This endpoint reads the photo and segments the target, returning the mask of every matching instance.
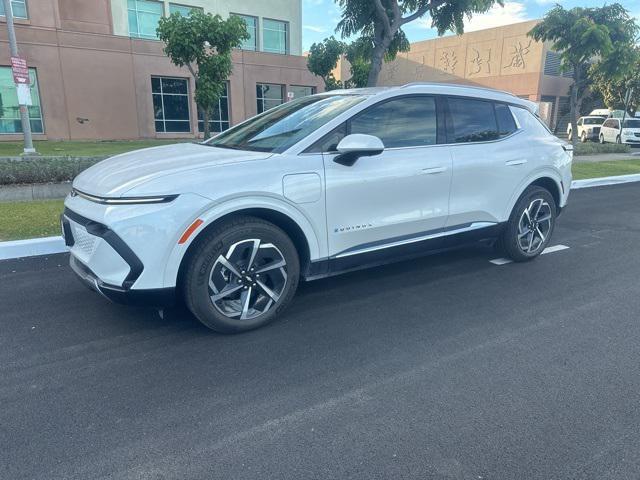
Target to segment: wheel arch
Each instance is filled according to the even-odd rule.
[[[531,186],[538,186],[544,188],[550,192],[556,203],[557,212],[559,212],[561,207],[561,200],[565,188],[569,188],[569,186],[563,186],[559,176],[550,172],[543,172],[532,178],[530,178],[523,182],[520,187],[511,198],[508,208],[505,214],[504,218],[509,218],[518,200],[527,188]]]
[[[304,214],[294,207],[272,199],[263,199],[257,202],[249,202],[245,200],[239,204],[219,206],[196,217],[203,220],[204,226],[198,229],[196,234],[184,245],[176,245],[171,253],[165,270],[164,281],[165,286],[177,286],[184,272],[185,266],[189,257],[206,234],[222,222],[237,216],[251,216],[270,222],[282,229],[291,239],[298,253],[300,260],[301,273],[305,272],[311,261],[321,257],[321,252],[327,247],[319,240],[321,236],[316,232],[311,223]]]

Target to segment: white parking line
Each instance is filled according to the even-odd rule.
[[[545,254],[552,253],[568,249],[571,247],[565,245],[559,244],[561,245],[557,245],[547,248],[540,254],[544,255]],[[504,258],[499,258],[491,260],[490,259],[490,263],[500,266],[512,263],[514,262],[510,259]]]

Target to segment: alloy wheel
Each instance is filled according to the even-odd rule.
[[[537,253],[545,244],[552,228],[552,223],[553,219],[550,205],[543,198],[537,198],[532,201],[522,214],[518,224],[518,231],[517,242],[520,249],[528,255]]]
[[[231,245],[225,254],[221,254],[214,263],[209,278],[209,292],[212,303],[217,310],[228,318],[243,320],[249,320],[265,313],[277,303],[285,289],[287,282],[287,265],[284,257],[280,250],[272,243],[264,243],[259,239],[246,239]]]

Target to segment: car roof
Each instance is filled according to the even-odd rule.
[[[441,94],[463,96],[501,101],[522,106],[532,111],[537,110],[537,105],[533,102],[518,97],[511,93],[486,87],[473,86],[450,83],[422,82],[415,82],[400,86],[384,87],[374,87],[334,90],[327,92],[320,93],[319,95],[359,95],[374,96],[384,98],[396,96],[400,94],[422,93]]]
[[[602,116],[598,115],[586,115],[581,117],[579,117],[584,119],[587,118],[603,119],[607,119]]]

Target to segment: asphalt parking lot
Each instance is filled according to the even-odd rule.
[[[0,262],[0,478],[7,479],[192,479],[638,479],[640,475],[640,183],[574,191],[551,244],[571,247],[525,264],[494,265],[488,261],[496,256],[489,248],[478,247],[305,284],[287,315],[272,326],[243,335],[223,336],[211,333],[186,314],[162,319],[152,310],[112,305],[85,289],[72,275],[65,256]]]

